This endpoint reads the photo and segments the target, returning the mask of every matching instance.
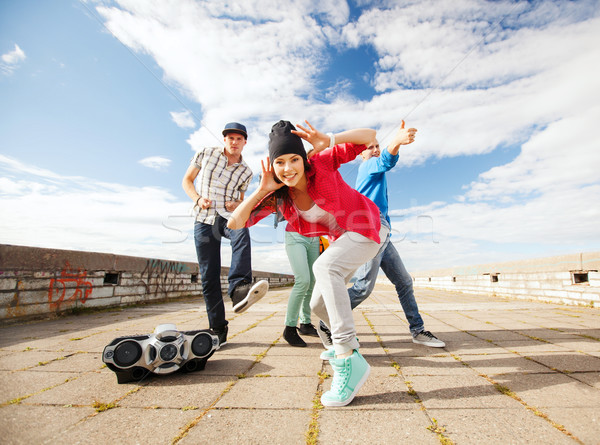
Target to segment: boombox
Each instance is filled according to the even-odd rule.
[[[179,332],[174,324],[161,324],[155,329],[153,334],[121,337],[115,339],[104,348],[102,359],[109,369],[116,373],[118,384],[141,380],[151,373],[158,374],[168,374],[178,371],[189,372],[203,370],[207,361],[218,348],[219,344],[218,336],[210,329]]]

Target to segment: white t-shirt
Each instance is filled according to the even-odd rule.
[[[298,213],[301,218],[310,223],[318,223],[330,229],[330,233],[338,237],[346,231],[339,226],[339,225],[332,214],[324,210],[315,204],[308,210],[301,210],[295,206]]]

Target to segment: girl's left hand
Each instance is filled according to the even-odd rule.
[[[305,121],[306,125],[307,123],[308,129],[298,124],[297,127],[303,131],[297,130],[292,130],[291,132],[296,135],[310,143],[314,148],[316,152],[322,151],[329,146],[330,140],[329,136],[317,130],[306,120]]]

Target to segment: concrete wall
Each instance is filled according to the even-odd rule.
[[[187,296],[202,296],[202,291],[197,263],[183,262],[100,253],[38,248],[0,244],[0,320],[46,315],[79,308],[119,306],[142,302],[163,300]],[[267,279],[271,287],[279,287],[293,284],[293,276],[266,272],[254,271],[254,280]],[[222,287],[226,293],[228,268],[223,268],[221,279]]]
[[[600,252],[587,252],[515,262],[495,263],[419,272],[413,273],[414,287],[485,294],[525,299],[532,299],[557,303],[600,306]]]

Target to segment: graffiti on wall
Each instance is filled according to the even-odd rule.
[[[183,272],[187,269],[186,265],[182,263],[173,261],[167,261],[155,259],[148,259],[145,268],[142,273],[142,281],[146,288],[146,293],[150,295],[156,295],[173,291],[178,290],[176,279],[172,274],[179,274]]]
[[[65,268],[60,272],[60,277],[51,279],[48,291],[48,297],[49,307],[51,311],[59,311],[62,305],[69,302],[79,302],[84,304],[91,295],[93,290],[92,282],[86,280],[88,271],[79,269],[76,271],[71,269],[68,261]]]

